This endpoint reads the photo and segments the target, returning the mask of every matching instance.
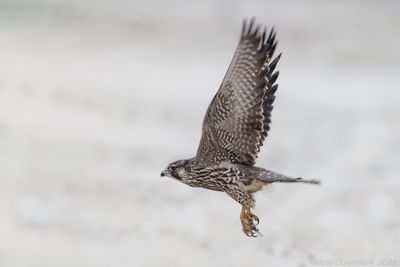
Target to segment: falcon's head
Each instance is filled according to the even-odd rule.
[[[190,165],[189,160],[179,160],[169,164],[166,169],[161,172],[161,177],[168,177],[173,178],[184,183],[186,183],[192,178],[190,174]]]

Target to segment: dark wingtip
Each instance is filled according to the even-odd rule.
[[[254,31],[257,32],[257,28],[259,27],[254,27],[255,21],[255,17],[251,17],[250,19],[244,18],[242,22],[241,38],[242,37],[255,33],[254,32]]]
[[[269,64],[269,71],[272,72],[274,71],[277,65],[277,64],[279,61],[282,54],[281,52],[279,55],[274,58],[276,59],[272,59],[274,60]]]
[[[274,95],[276,92],[278,88],[278,84],[274,84],[273,86],[269,88],[267,92],[269,96],[270,95]]]
[[[272,87],[278,78],[279,76],[279,71],[276,71],[276,72],[272,74],[268,82],[268,87]]]
[[[250,20],[248,28],[246,35],[249,35],[252,31],[254,27],[255,21],[255,17],[251,17]]]
[[[242,25],[241,36],[242,38],[245,34],[247,23],[247,18],[244,18],[242,22]]]

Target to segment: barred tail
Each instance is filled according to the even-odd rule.
[[[266,183],[273,183],[277,182],[288,183],[299,183],[316,184],[320,184],[320,180],[314,179],[304,179],[300,177],[296,178],[289,177],[281,174],[266,170],[257,178],[260,180]]]

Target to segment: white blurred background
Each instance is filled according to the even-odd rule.
[[[371,261],[375,267],[383,260],[391,261],[391,266],[400,266],[400,87],[400,2],[387,0],[375,1],[207,1],[49,0],[0,0],[0,266],[246,266],[322,266],[321,260],[354,265],[354,261]],[[257,194],[256,213],[261,219],[259,228],[264,237],[253,239],[242,234],[239,218],[240,206],[224,194],[189,187],[168,179],[160,179],[160,172],[169,162],[194,155],[199,141],[203,116],[225,73],[237,43],[243,17],[256,16],[259,23],[277,27],[279,41],[278,52],[284,52],[278,68],[281,72],[271,131],[260,155],[257,165],[290,175],[322,179],[322,186],[276,184]]]

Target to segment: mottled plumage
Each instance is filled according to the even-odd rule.
[[[196,157],[171,163],[161,174],[161,176],[168,176],[176,179],[190,186],[225,192],[235,200],[242,205],[241,220],[245,235],[254,236],[258,231],[256,227],[259,220],[251,211],[255,202],[252,193],[261,190],[264,184],[276,182],[289,182],[320,183],[316,180],[307,180],[300,178],[292,178],[254,166],[260,149],[268,133],[272,108],[278,86],[276,83],[279,73],[275,68],[281,56],[272,58],[277,44],[275,32],[272,28],[268,34],[266,29],[254,25],[254,19],[248,23],[244,21],[239,43],[227,72],[219,89],[209,106],[203,122],[202,135]]]

